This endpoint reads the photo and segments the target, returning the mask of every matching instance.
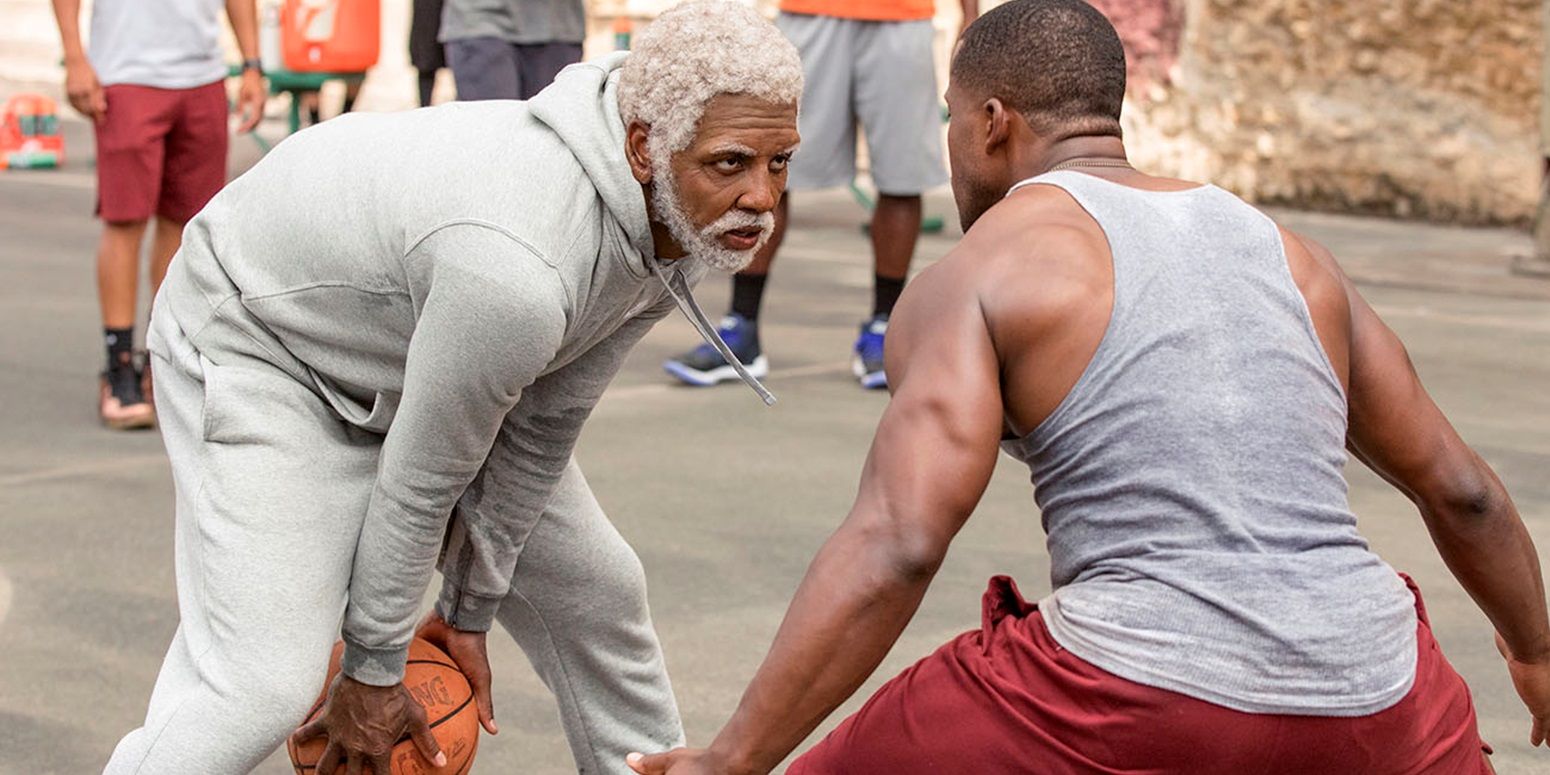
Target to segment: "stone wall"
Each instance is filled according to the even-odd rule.
[[[1128,80],[1131,90],[1143,93],[1154,85],[1166,85],[1170,80],[1178,60],[1180,43],[1183,32],[1183,5],[1177,0],[1090,0],[1113,24],[1126,49]]]
[[[1541,166],[1538,155],[1541,0],[1163,0],[1099,3],[1133,8],[1160,2],[1181,13],[1117,15],[1123,37],[1144,72],[1164,72],[1164,77],[1134,84],[1124,123],[1137,162],[1160,172],[1212,180],[1257,201],[1347,212],[1365,212],[1464,223],[1527,223],[1537,200]]]

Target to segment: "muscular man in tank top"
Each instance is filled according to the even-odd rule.
[[[1413,499],[1445,563],[1490,619],[1516,688],[1531,713],[1531,742],[1542,743],[1550,720],[1550,632],[1537,553],[1502,483],[1458,435],[1421,386],[1401,343],[1363,300],[1329,253],[1217,187],[1143,174],[1128,166],[1119,126],[1125,55],[1108,21],[1080,0],[1014,0],[982,16],[958,44],[947,93],[953,189],[966,232],[962,244],[908,287],[895,315],[886,357],[892,401],[881,421],[852,512],[814,559],[769,653],[733,717],[708,748],[630,758],[639,773],[769,772],[874,671],[912,616],[955,534],[980,500],[1001,447],[1029,465],[1048,538],[1054,591],[1036,604],[1025,603],[1008,577],[993,578],[983,603],[983,627],[958,637],[881,688],[863,708],[789,768],[788,773],[1489,773],[1467,687],[1439,651],[1415,585],[1382,562],[1356,530],[1342,473],[1348,451]]]

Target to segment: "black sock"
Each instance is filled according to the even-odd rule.
[[[752,275],[739,273],[733,276],[733,295],[731,305],[731,312],[752,322],[756,322],[759,314],[763,293],[767,279],[767,274]]]
[[[106,347],[109,368],[122,363],[132,362],[133,338],[133,326],[120,329],[110,328],[104,328],[104,340]]]
[[[432,105],[432,98],[436,76],[436,71],[431,71],[427,72],[420,72],[418,77],[419,97],[421,107],[426,107]]]
[[[874,302],[873,317],[885,317],[890,315],[905,285],[905,279],[886,278],[880,275],[875,275],[874,282]]]

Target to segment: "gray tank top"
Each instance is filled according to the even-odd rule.
[[[1050,184],[1069,192],[1106,234],[1113,260],[1114,302],[1109,325],[1082,376],[1054,412],[1026,437],[1003,444],[1006,451],[1029,465],[1048,540],[1054,592],[1039,604],[1052,637],[1072,654],[1121,677],[1247,712],[1337,716],[1371,715],[1400,701],[1414,681],[1417,622],[1413,598],[1396,572],[1377,557],[1357,531],[1343,476],[1347,422],[1345,397],[1288,267],[1280,234],[1271,219],[1214,185],[1173,192],[1146,192],[1066,170],[1017,184]]]

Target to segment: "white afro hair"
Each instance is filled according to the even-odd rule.
[[[727,0],[694,0],[666,11],[637,36],[619,78],[619,108],[624,122],[638,121],[649,126],[653,154],[660,148],[671,154],[688,147],[707,103],[720,94],[746,94],[774,103],[798,103],[804,75],[797,49],[768,21],[747,5]]]

